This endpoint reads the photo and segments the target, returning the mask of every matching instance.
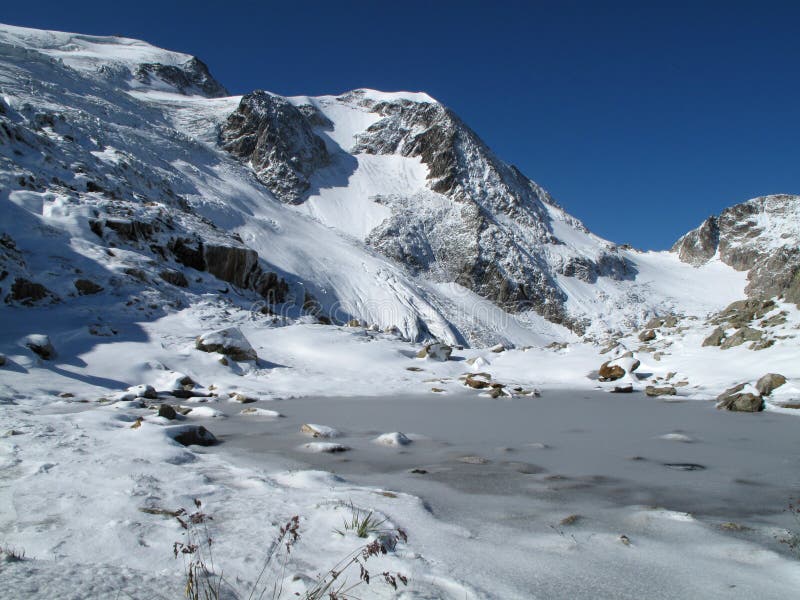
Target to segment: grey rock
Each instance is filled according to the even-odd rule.
[[[79,279],[74,282],[74,286],[80,295],[91,295],[96,294],[104,290],[103,287],[90,280],[86,279]]]
[[[210,353],[213,352],[222,354],[231,358],[236,361],[242,361],[257,360],[257,353],[237,326],[215,331],[199,336],[196,340],[195,346],[199,350]]]
[[[217,438],[203,426],[189,425],[178,425],[167,428],[167,434],[178,443],[185,446],[195,445],[206,446],[210,446],[217,443]]]
[[[762,396],[748,392],[742,392],[747,385],[743,383],[728,389],[717,397],[717,408],[731,411],[748,412],[758,412],[763,410],[764,404]]]
[[[786,383],[787,379],[782,374],[770,373],[761,377],[757,382],[755,387],[762,396],[768,396],[776,389]]]
[[[177,414],[175,410],[171,405],[164,403],[159,406],[158,411],[158,416],[169,420],[173,420],[177,418]]]
[[[742,344],[746,342],[759,342],[762,338],[763,332],[749,327],[743,327],[730,336],[725,338],[720,345],[721,350],[728,349]]]
[[[633,391],[633,385],[631,384],[625,384],[621,386],[616,386],[612,389],[612,393],[632,393]]]
[[[702,346],[720,346],[725,337],[725,333],[722,327],[716,327],[711,334],[704,339]]]
[[[314,133],[312,126],[303,113],[284,98],[260,91],[243,96],[236,111],[229,116],[221,131],[221,144],[226,151],[250,164],[259,180],[280,200],[289,203],[298,203],[303,201],[310,186],[310,176],[319,168],[329,163],[330,159],[324,141]]]

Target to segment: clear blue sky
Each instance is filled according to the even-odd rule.
[[[507,2],[326,1],[197,2],[140,0],[127,2],[61,1],[3,2],[0,21],[20,25],[97,34],[122,34],[199,56],[234,94],[261,88],[285,95],[338,93],[363,86],[386,90],[424,90],[454,109],[504,159],[550,190],[563,206],[603,237],[649,249],[667,248],[678,236],[728,205],[767,193],[800,193],[800,2],[738,1],[604,2],[597,1]]]

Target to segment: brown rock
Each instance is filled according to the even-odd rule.
[[[609,361],[602,364],[599,370],[599,375],[600,381],[613,381],[621,378],[625,375],[625,371],[620,365],[610,365],[610,361]]]
[[[647,396],[655,397],[667,395],[676,395],[676,389],[671,386],[664,386],[660,387],[654,386],[646,386],[645,392]]]
[[[639,340],[643,342],[647,342],[656,339],[656,333],[654,329],[648,329],[643,331],[639,335]]]
[[[768,396],[774,390],[786,383],[787,379],[782,375],[774,373],[770,373],[761,377],[756,384],[756,387],[762,396]]]

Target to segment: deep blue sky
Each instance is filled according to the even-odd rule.
[[[591,230],[616,242],[657,249],[667,248],[678,236],[726,206],[761,194],[800,191],[800,3],[763,1],[627,2],[574,1],[530,2],[437,2],[301,1],[154,2],[60,1],[3,2],[0,22],[96,34],[122,34],[199,56],[234,94],[261,88],[285,95],[338,93],[363,86],[386,90],[424,90],[454,109],[503,158],[548,189],[567,210],[582,219]]]

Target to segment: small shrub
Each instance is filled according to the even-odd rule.
[[[345,530],[334,530],[339,534],[344,536],[346,531],[352,531],[360,538],[367,538],[373,534],[378,534],[386,532],[380,528],[387,520],[375,517],[373,511],[367,511],[357,508],[350,501],[349,506],[351,515],[349,520],[345,519],[343,525]]]

